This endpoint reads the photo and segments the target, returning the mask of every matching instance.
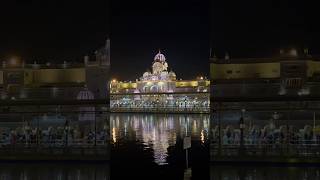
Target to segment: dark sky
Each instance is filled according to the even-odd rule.
[[[308,47],[310,52],[314,54],[319,54],[320,46],[320,30],[318,20],[319,14],[316,5],[310,1],[301,1],[297,2],[293,1],[259,0],[243,0],[239,1],[227,0],[220,1],[214,0],[211,4],[211,16],[210,20],[211,24],[211,44],[218,55],[223,57],[226,50],[233,57],[253,57],[278,56],[280,48],[294,48],[301,49]]]
[[[208,64],[209,50],[209,2],[205,0],[201,1],[197,0],[181,0],[144,1],[132,1],[134,2],[112,1],[111,32],[111,51],[112,77],[123,80],[134,80],[140,77],[147,69],[151,69],[153,59],[159,48],[166,57],[170,69],[176,72],[178,78],[187,79],[193,79],[200,75],[207,75],[209,68]]]
[[[81,1],[62,1],[23,0],[19,1],[0,1],[0,20],[1,24],[0,43],[0,61],[14,55],[20,56],[30,62],[35,60],[45,62],[57,62],[81,60],[83,56],[103,46],[108,35],[109,27],[109,9],[107,0],[92,0],[83,2]]]
[[[131,1],[115,0],[109,5],[110,0],[66,1],[16,0],[16,1],[0,1],[0,20],[1,24],[0,43],[0,61],[15,54],[21,56],[29,62],[36,60],[44,62],[48,61],[57,62],[76,60],[81,60],[84,55],[92,52],[103,45],[107,36],[111,34],[111,57],[112,70],[114,78],[133,80],[141,76],[144,71],[150,67],[158,48],[161,48],[167,59],[170,68],[177,72],[178,78],[189,79],[201,74],[207,74],[208,64],[209,46],[213,47],[218,56],[223,56],[226,50],[233,57],[261,57],[278,55],[279,48],[295,47],[299,48],[308,47],[312,54],[320,54],[320,35],[318,6],[310,1],[306,2],[261,0],[243,0],[239,1],[227,0],[211,0],[211,4],[206,0],[167,0],[149,1],[139,0]]]

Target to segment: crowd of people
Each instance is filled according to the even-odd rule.
[[[18,146],[33,146],[37,145],[44,146],[83,146],[102,145],[106,145],[108,141],[109,137],[109,131],[107,130],[99,129],[95,134],[94,128],[75,128],[65,127],[59,126],[61,127],[49,127],[45,129],[41,128],[38,129],[34,127],[18,127],[14,129],[1,129],[0,140],[0,147],[11,146],[13,145]]]
[[[240,130],[240,128],[234,128],[233,126],[229,125],[220,128],[220,133],[219,132],[219,126],[217,125],[212,128],[212,137],[211,141],[214,145],[219,143],[219,133],[221,136],[220,140],[222,145],[239,145],[241,140],[241,130],[243,135],[243,141],[245,145],[250,145],[273,144],[320,144],[320,133],[319,131],[320,127],[313,127],[309,125],[305,125],[305,126],[301,128],[297,128],[291,125],[288,126],[284,125],[277,128],[273,125],[267,125],[261,128],[257,126],[253,125],[252,127]]]

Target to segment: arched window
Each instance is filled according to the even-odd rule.
[[[158,92],[159,89],[157,85],[154,85],[150,87],[150,92]]]

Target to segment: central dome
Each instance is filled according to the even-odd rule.
[[[156,61],[165,62],[166,60],[165,56],[162,54],[160,50],[159,50],[158,54],[156,54],[155,58],[154,56],[154,61]]]

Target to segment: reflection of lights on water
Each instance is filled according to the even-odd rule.
[[[195,119],[193,122],[193,126],[192,129],[193,127],[193,132],[197,132],[197,123]]]
[[[124,127],[124,133],[127,134],[127,125],[128,127],[127,122],[125,122]]]
[[[205,143],[205,141],[204,130],[202,130],[201,133],[201,142],[204,143]]]
[[[113,142],[116,143],[117,142],[116,135],[116,129],[114,126],[112,129],[112,134]]]
[[[168,147],[173,145],[174,146],[176,142],[175,140],[171,140],[173,136],[169,135],[173,132],[171,131],[170,131],[172,123],[170,122],[173,121],[165,118],[163,119],[154,119],[150,117],[151,118],[135,119],[136,123],[141,122],[138,124],[142,125],[137,128],[135,128],[136,133],[136,137],[137,139],[141,139],[142,137],[143,144],[146,145],[145,149],[153,148],[154,158],[154,162],[158,164],[159,165],[163,165],[167,164],[168,151]],[[137,135],[140,134],[140,136]]]
[[[206,129],[206,131],[209,127],[209,121],[208,120],[204,120],[203,122],[204,126],[203,124],[204,129]]]
[[[156,129],[154,127],[153,132],[153,137],[152,139],[155,143],[156,139]]]
[[[140,115],[120,116],[116,115],[118,116],[110,117],[118,120],[113,125],[112,130],[113,142],[128,141],[135,141],[140,143],[144,145],[145,150],[149,149],[153,149],[153,160],[156,164],[160,165],[164,165],[168,164],[167,159],[169,155],[168,152],[168,148],[176,145],[177,141],[186,135],[191,133],[195,135],[200,142],[203,143],[206,141],[206,134],[207,132],[203,126],[208,123],[208,119],[205,124],[205,118],[196,118],[184,116],[164,116]],[[197,132],[195,132],[190,128],[195,128]],[[117,133],[118,137],[115,137]],[[127,138],[122,138],[124,136]]]

